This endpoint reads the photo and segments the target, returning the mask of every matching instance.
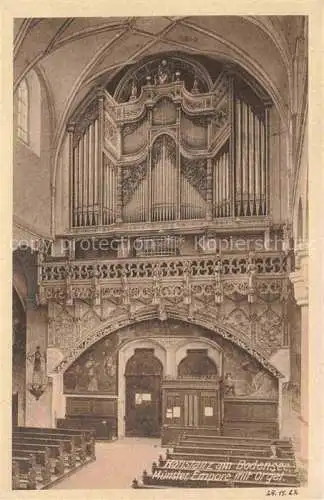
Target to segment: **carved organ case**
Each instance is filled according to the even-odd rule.
[[[69,125],[70,143],[70,228],[92,228],[124,223],[162,222],[166,221],[254,216],[265,216],[269,214],[269,105],[246,84],[226,70],[221,70],[213,82],[205,68],[191,61],[175,57],[165,60],[155,59],[130,71],[120,81],[113,94],[103,88],[89,99]]]

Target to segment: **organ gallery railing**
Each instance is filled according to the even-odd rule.
[[[196,82],[190,92],[177,71],[174,81],[155,78],[153,85],[150,76],[140,90],[133,86],[128,102],[117,102],[105,89],[101,89],[90,105],[68,128],[70,136],[70,225],[72,229],[108,226],[116,223],[163,222],[176,220],[213,219],[228,217],[269,216],[269,107],[253,94],[251,90],[247,91],[234,78],[225,72],[221,73],[209,91],[200,93]]]
[[[123,278],[132,279],[152,278],[156,277],[163,278],[182,278],[187,275],[196,279],[202,278],[213,279],[218,272],[225,276],[230,275],[238,276],[247,275],[251,272],[262,275],[285,275],[288,271],[288,258],[285,254],[276,252],[264,252],[255,255],[252,259],[249,255],[235,254],[221,257],[171,257],[157,258],[157,257],[129,259],[99,260],[100,262],[88,260],[74,261],[69,263],[47,262],[42,263],[39,269],[39,282],[64,281],[67,277],[72,280],[88,280],[95,277],[101,280],[119,280]]]

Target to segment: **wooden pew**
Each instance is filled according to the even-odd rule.
[[[62,427],[63,428],[49,428],[27,427],[17,427],[14,429],[18,432],[28,432],[38,434],[52,435],[50,434],[60,435],[64,437],[69,437],[71,436],[76,438],[76,446],[81,448],[81,449],[85,450],[87,456],[95,459],[95,430],[93,429],[79,428],[81,429],[74,429]]]
[[[174,447],[174,449],[178,449],[179,447],[184,446],[198,449],[213,448],[217,454],[217,449],[221,454],[223,450],[229,450],[233,453],[242,451],[242,453],[248,454],[251,452],[252,454],[257,453],[255,454],[261,453],[262,456],[266,455],[270,456],[274,455],[279,458],[284,457],[289,457],[293,452],[292,448],[287,446],[287,447],[274,446],[270,444],[264,445],[258,445],[239,443],[235,444],[233,443],[227,446],[223,443],[216,443],[205,441],[198,442],[185,440]]]
[[[86,462],[87,450],[87,436],[90,440],[90,430],[86,436],[86,432],[78,431],[74,432],[74,430],[71,431],[52,428],[23,427],[17,427],[13,430],[16,434],[38,436],[43,436],[47,438],[52,438],[56,439],[58,437],[64,439],[70,439],[73,443],[73,448],[76,454],[78,459],[82,462]],[[90,452],[92,451],[91,442],[90,444],[89,451]]]
[[[52,444],[49,443],[39,442],[29,439],[29,440],[16,438],[13,435],[12,443],[13,447],[17,446],[22,449],[27,450],[31,452],[44,451],[48,451],[51,462],[52,468],[52,473],[56,475],[60,476],[64,474],[65,468],[64,453],[62,444],[56,442]]]
[[[251,456],[255,456],[261,458],[265,458],[271,456],[268,449],[257,450],[242,448],[244,449],[230,448],[226,448],[214,447],[211,445],[209,446],[178,446],[174,447],[174,451],[178,453],[194,454],[198,451],[205,456],[218,454],[224,456],[230,456],[239,455],[247,457]]]
[[[25,434],[21,432],[17,433],[13,432],[13,439],[16,443],[20,441],[24,443],[26,442],[29,443],[50,445],[57,444],[61,446],[65,460],[66,466],[72,468],[76,467],[76,456],[74,440],[71,438],[64,438],[60,436],[56,436],[46,437],[48,436],[30,434],[30,433]]]
[[[153,462],[152,469],[152,473],[143,472],[142,481],[142,487],[136,479],[133,479],[132,488],[151,487],[188,487],[192,488],[253,487],[295,487],[299,485],[298,477],[296,467],[295,460],[262,459],[251,457],[238,460],[234,459],[227,460],[222,457],[218,460],[210,460],[210,456],[206,456],[200,460],[195,460],[191,454],[184,460],[163,459],[160,455],[158,464]]]
[[[105,417],[95,417],[88,415],[83,416],[67,416],[63,419],[60,418],[56,420],[57,429],[58,428],[89,429],[95,430],[95,438],[102,440],[111,440],[114,434],[116,434],[117,430],[115,422],[111,418]],[[104,420],[105,424],[102,424]]]
[[[12,490],[17,490],[20,488],[19,473],[19,467],[18,463],[14,460],[12,458]]]
[[[183,454],[185,453],[170,452],[168,449],[165,458],[160,455],[158,461],[159,465],[164,465],[167,460],[177,460],[184,461],[188,460],[201,461],[209,461],[220,462],[227,461],[233,463],[238,463],[247,459],[247,457],[242,455],[207,455],[199,453],[198,449],[196,453]],[[250,456],[247,460],[253,461],[253,460],[271,464],[278,462],[278,458],[264,457]],[[296,463],[295,456],[291,458],[280,458],[280,463],[285,464],[291,467],[296,467]]]
[[[134,478],[132,488],[191,487],[189,488],[228,487],[297,487],[299,483],[294,452],[291,440],[280,440],[244,438],[235,439],[224,436],[208,436],[191,434],[180,436],[172,452],[167,450],[165,459],[160,455],[158,462],[152,464],[152,473],[143,472],[142,483]]]
[[[12,450],[12,454],[16,456],[22,456],[27,457],[31,455],[35,458],[36,466],[38,466],[38,471],[41,477],[41,481],[44,485],[50,482],[52,477],[52,468],[49,456],[49,450],[42,450],[32,451],[23,447],[18,445],[14,445]]]
[[[228,443],[234,442],[235,443],[245,442],[247,443],[249,442],[257,444],[257,443],[262,444],[268,444],[274,442],[285,442],[289,443],[291,441],[288,439],[281,439],[283,440],[277,439],[273,440],[268,438],[257,438],[241,436],[236,437],[217,434],[211,435],[199,434],[198,432],[192,433],[183,432],[180,436],[180,440],[189,439],[187,440],[196,439],[206,439],[214,441],[220,441]]]
[[[36,473],[35,460],[32,456],[26,457],[13,455],[12,459],[13,469],[13,475],[14,477],[13,482],[15,486],[14,490],[15,489],[36,489],[37,485],[36,478]]]
[[[87,453],[91,458],[95,459],[95,447],[96,433],[95,429],[90,426],[91,425],[87,426],[87,422],[82,421],[78,422],[77,419],[71,419],[57,419],[57,427],[55,428],[57,432],[67,432],[72,435],[77,435],[81,433],[85,435],[86,443],[86,447]]]

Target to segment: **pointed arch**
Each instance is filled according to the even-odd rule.
[[[157,307],[153,306],[145,306],[140,309],[130,318],[126,311],[122,312],[118,317],[111,318],[100,328],[92,332],[83,340],[68,352],[59,364],[55,367],[54,372],[59,373],[65,372],[72,363],[84,352],[91,346],[103,338],[124,327],[146,320],[156,319],[159,318],[159,312]],[[206,314],[198,311],[193,318],[188,319],[186,312],[179,309],[166,307],[166,312],[167,318],[177,320],[204,328],[214,332],[237,346],[246,352],[255,359],[268,371],[277,378],[283,377],[279,370],[260,352],[254,348],[242,339],[239,332],[233,328],[216,322]]]

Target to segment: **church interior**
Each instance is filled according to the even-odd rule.
[[[194,16],[180,17],[16,18],[14,24],[14,94],[12,356],[13,489],[96,487],[96,473],[110,457],[123,452],[119,470],[110,469],[112,487],[145,487],[198,485],[265,485],[261,476],[245,476],[234,467],[241,460],[263,460],[275,468],[279,458],[287,469],[271,483],[294,485],[293,461],[303,479],[307,478],[308,450],[308,86],[308,17],[298,16]],[[127,455],[137,456],[144,477],[116,481]],[[221,467],[208,478],[190,460],[205,460],[208,455]]]

